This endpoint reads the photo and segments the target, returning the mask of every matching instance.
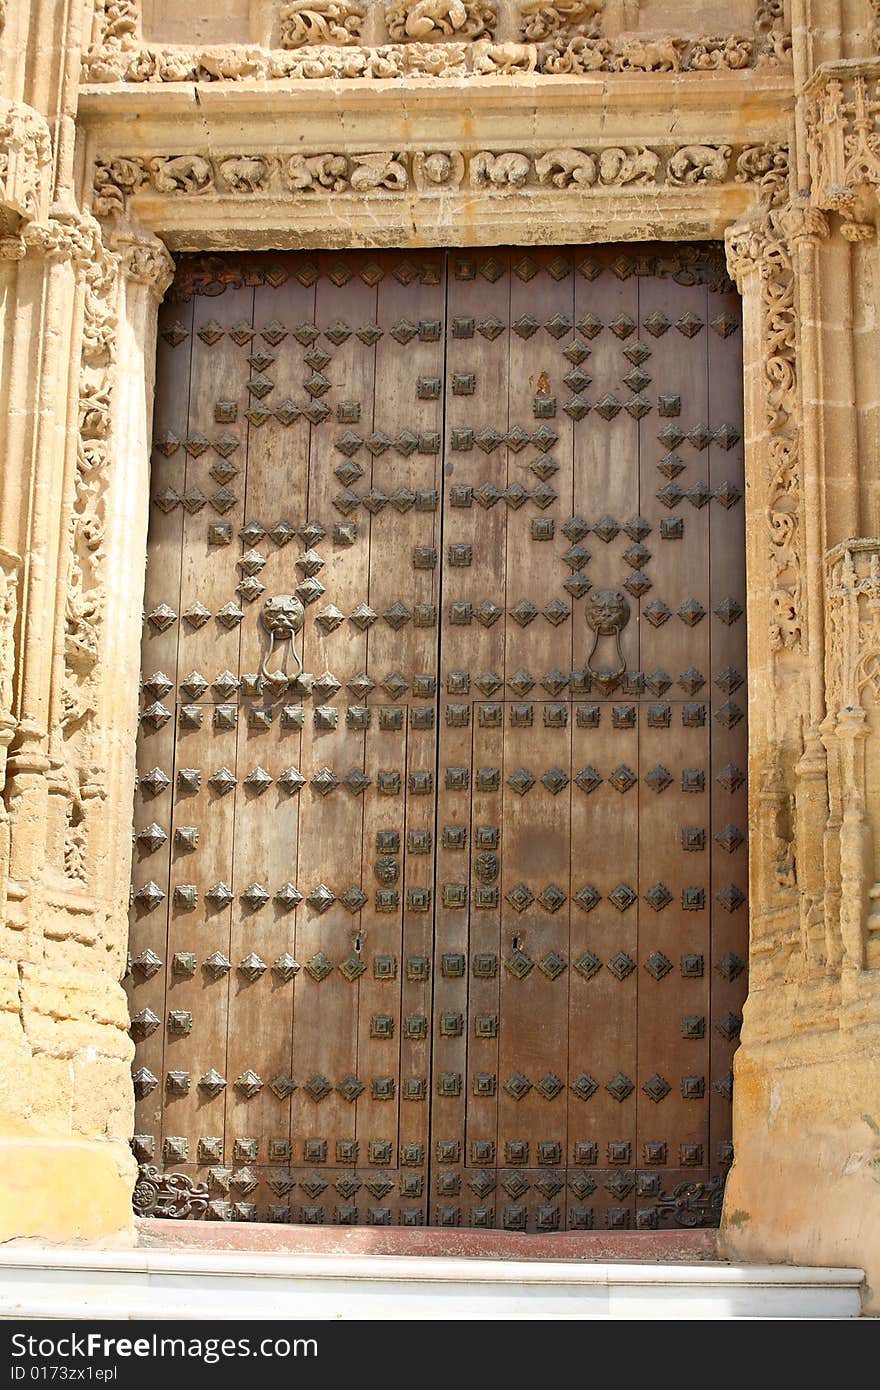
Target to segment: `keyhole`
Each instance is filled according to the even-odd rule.
[[[512,949],[515,951],[520,951],[522,943],[522,939],[519,935],[514,935],[512,939]]]
[[[363,936],[361,932],[358,932],[354,938],[354,951],[359,954],[361,952],[363,945]]]

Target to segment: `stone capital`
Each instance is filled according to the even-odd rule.
[[[49,204],[52,151],[48,122],[37,111],[21,102],[0,99],[0,233],[13,234],[22,226],[46,214]]]
[[[148,287],[157,300],[161,299],[173,279],[174,271],[174,261],[161,239],[151,234],[133,232],[116,234],[109,240],[109,249],[119,256],[121,274],[127,279]]]

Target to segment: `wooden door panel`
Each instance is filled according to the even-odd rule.
[[[532,1231],[714,1223],[730,1156],[730,1069],[745,995],[747,846],[742,422],[739,305],[712,251],[615,248],[300,254],[184,261],[161,323],[136,809],[131,975],[140,1162],[194,1182],[212,1218],[336,1223],[464,1225]],[[270,635],[265,604],[286,595],[297,631]]]

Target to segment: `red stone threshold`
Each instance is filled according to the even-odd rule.
[[[135,1220],[139,1246],[144,1248],[185,1249],[192,1251],[256,1252],[261,1254],[398,1255],[510,1260],[555,1260],[587,1262],[682,1263],[718,1260],[716,1230],[557,1233],[534,1235],[503,1231],[433,1228],[320,1227],[277,1224],[187,1221],[147,1218]]]

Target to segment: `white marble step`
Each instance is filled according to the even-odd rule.
[[[43,1247],[30,1243],[0,1249],[0,1316],[8,1318],[135,1318],[455,1319],[627,1318],[631,1319],[836,1318],[859,1317],[862,1271],[855,1269],[735,1265],[711,1262],[656,1264],[502,1260],[400,1256],[231,1253],[152,1249],[104,1250]]]

